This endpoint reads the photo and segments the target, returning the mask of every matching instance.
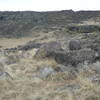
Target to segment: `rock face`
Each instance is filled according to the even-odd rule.
[[[48,44],[41,46],[43,47],[40,47],[35,56],[35,57],[39,58],[43,58],[41,59],[46,58],[51,58],[55,60],[56,60],[57,63],[65,65],[70,65],[75,66],[80,63],[84,63],[85,61],[89,63],[90,63],[94,62],[97,57],[96,52],[93,50],[87,48],[85,49],[77,50],[76,48],[77,48],[79,49],[80,45],[78,44],[79,46],[75,45],[76,46],[73,50],[75,51],[70,50],[72,51],[65,51],[62,49],[60,44],[56,42],[53,42]]]
[[[70,64],[71,62],[73,66],[74,65],[78,65],[77,64],[85,62],[85,61],[91,63],[95,61],[96,57],[95,51],[94,51],[90,49],[83,49],[81,50],[70,52],[71,60]]]
[[[96,57],[95,51],[89,49],[85,49],[83,50],[72,51],[68,52],[64,53],[65,52],[61,53],[61,52],[57,54],[57,52],[55,58],[55,59],[58,63],[66,65],[70,65],[75,66],[80,63],[84,63],[85,61],[91,63],[95,61]]]
[[[72,50],[80,50],[81,49],[81,45],[79,40],[71,40],[69,43],[69,49]]]

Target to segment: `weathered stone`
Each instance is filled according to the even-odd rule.
[[[65,65],[71,65],[75,66],[80,63],[84,63],[86,61],[90,63],[94,62],[97,56],[96,57],[96,52],[93,50],[87,48],[87,49],[76,50],[67,52],[61,49],[60,45],[57,44],[53,45],[55,44],[51,45],[47,44],[43,46],[37,51],[36,56],[36,57],[44,59],[42,58],[50,58],[55,59],[57,63]]]
[[[80,50],[81,49],[81,45],[79,40],[71,40],[69,43],[69,49],[72,50]]]
[[[90,63],[94,62],[96,58],[96,54],[95,51],[94,51],[90,49],[85,49],[81,50],[70,52],[70,58],[71,56],[70,62],[72,65],[76,65],[80,63],[84,63],[86,61]]]
[[[84,49],[82,50],[72,51],[64,53],[63,51],[61,52],[57,52],[55,53],[55,57],[54,57],[57,62],[58,63],[66,65],[71,65],[75,66],[80,63],[84,63],[86,61],[90,63],[94,62],[96,58],[95,51],[88,49]]]
[[[51,42],[46,44],[45,44],[40,47],[35,56],[37,58],[44,58],[49,57],[47,58],[53,57],[53,59],[55,55],[56,57],[55,52],[62,50],[61,45],[60,43],[56,42]]]

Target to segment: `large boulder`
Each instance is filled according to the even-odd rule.
[[[63,52],[57,52],[56,51],[55,56],[56,54],[55,59],[57,62],[58,63],[66,65],[70,65],[75,66],[79,64],[80,63],[88,62],[89,63],[93,63],[95,60],[97,56],[96,55],[95,51],[94,51],[90,49],[82,49],[84,50],[79,50],[66,52],[66,53],[62,51]]]
[[[49,42],[51,43],[47,43],[41,46],[37,52],[36,51],[35,58],[48,58],[53,57],[54,58],[56,52],[61,51],[62,51],[62,48],[60,43],[56,42]]]
[[[71,40],[69,43],[69,50],[80,50],[81,48],[81,44],[79,40]]]
[[[83,50],[79,50],[71,52],[70,53],[71,59],[70,63],[73,65],[77,65],[77,64],[86,62],[91,63],[93,63],[95,60],[97,56],[95,51],[90,49],[81,49]]]
[[[86,41],[82,44],[83,48],[89,48],[95,51],[96,53],[97,51],[98,57],[97,59],[100,60],[100,38],[99,37],[91,40]]]

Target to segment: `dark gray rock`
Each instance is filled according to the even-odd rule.
[[[80,40],[81,45],[82,49],[85,48],[90,48],[94,50],[95,51],[99,51],[100,49],[100,38],[98,37],[99,38],[95,37],[94,39],[84,39]]]
[[[97,60],[99,60],[100,62],[100,38],[94,38],[96,39],[89,41],[91,42],[86,42],[84,45],[85,48],[89,48],[95,51],[95,53],[96,51],[98,55]]]
[[[52,42],[51,44],[47,44],[41,47],[40,48],[37,52],[35,56],[39,58],[43,58],[41,59],[46,58],[50,58],[55,59],[57,63],[65,65],[69,65],[76,66],[80,63],[84,63],[86,61],[89,63],[93,63],[95,60],[97,56],[96,57],[96,52],[93,50],[87,48],[87,49],[76,50],[67,52],[63,50],[59,44],[55,43],[52,45]]]
[[[81,40],[80,39],[81,47],[82,49],[86,48],[90,48],[90,44],[91,46],[93,44],[93,40],[85,39]]]
[[[9,53],[12,52],[16,52],[17,51],[17,47],[13,48],[8,48],[4,49],[4,51]]]
[[[88,49],[82,49],[84,50],[80,50],[65,52],[64,51],[58,52],[58,51],[53,54],[54,59],[58,62],[57,63],[65,65],[70,65],[75,66],[79,64],[80,63],[84,63],[86,61],[89,63],[93,63],[95,61],[96,57],[95,51]]]
[[[93,63],[94,62],[96,58],[96,54],[95,51],[94,51],[90,49],[81,49],[83,50],[79,50],[71,52],[70,53],[71,61],[69,62],[73,64],[71,65],[76,65],[80,63],[84,63],[86,61],[90,63]]]
[[[69,49],[72,50],[80,50],[81,49],[81,45],[79,40],[71,40],[69,43]]]
[[[52,42],[42,45],[36,53],[35,56],[37,58],[47,58],[45,57],[51,58],[49,57],[54,58],[56,55],[55,56],[56,52],[57,52],[62,50],[61,45],[60,43],[56,42]]]

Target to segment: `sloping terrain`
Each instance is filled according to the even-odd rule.
[[[0,100],[100,100],[100,11],[80,11],[76,12],[69,10],[70,11],[40,12],[0,12]]]
[[[70,29],[70,25],[71,27],[78,24],[87,25],[84,29],[84,27],[80,28],[78,32],[83,32],[87,30],[88,29],[92,31],[92,32],[100,30],[100,25],[99,27],[100,21],[100,12],[98,11],[81,11],[75,12],[71,10],[64,10],[66,11],[62,11],[46,12],[34,12],[30,11],[22,12],[0,12],[0,36],[3,37],[20,37],[33,35],[33,37],[36,32],[46,32],[46,33],[51,31],[58,30],[62,31],[62,28],[64,28],[63,32],[64,30],[66,33],[66,30],[70,31],[75,31],[73,29],[71,30]],[[77,27],[74,27],[75,30],[78,30]],[[91,30],[91,26],[87,26],[92,24],[92,28]],[[66,28],[68,25],[69,27],[68,29],[66,29]],[[88,24],[86,23],[89,22]]]
[[[18,45],[17,47],[2,49],[0,52],[0,100],[99,100],[100,98],[100,37],[98,33],[97,35],[93,34],[84,35],[76,34],[78,35],[68,37],[59,41],[51,40],[47,42],[45,39],[41,41],[38,45],[39,40],[35,41],[30,41],[24,44]],[[11,39],[9,42],[10,43]]]

